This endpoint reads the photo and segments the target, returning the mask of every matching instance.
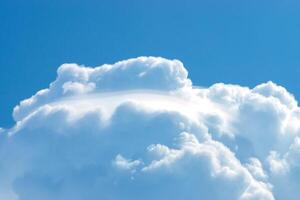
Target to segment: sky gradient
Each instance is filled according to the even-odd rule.
[[[299,79],[300,13],[300,2],[295,0],[232,0],[228,1],[218,0],[207,1],[157,0],[150,1],[136,0],[93,0],[89,1],[67,0],[42,0],[15,1],[1,0],[0,5],[0,192],[0,200],[100,200],[169,200],[197,200],[202,199],[225,200],[298,200],[300,195],[300,108],[297,101],[300,97]]]
[[[41,88],[46,88],[56,76],[56,69],[63,63],[76,63],[91,66],[96,66],[106,63],[113,63],[120,60],[144,55],[157,56],[180,60],[185,64],[195,85],[208,86],[217,82],[232,83],[252,87],[260,83],[270,80],[285,87],[299,99],[300,93],[298,77],[300,60],[299,52],[300,40],[300,2],[291,0],[283,1],[274,0],[256,1],[241,1],[237,0],[225,1],[218,0],[208,1],[128,1],[115,0],[105,1],[20,1],[14,1],[2,0],[0,4],[0,64],[1,68],[0,79],[0,94],[1,98],[0,111],[0,126],[8,127],[13,124],[11,116],[13,107],[21,100],[29,97]]]

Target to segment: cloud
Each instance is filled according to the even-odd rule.
[[[19,120],[28,114],[33,109],[43,104],[54,101],[59,98],[76,94],[81,94],[94,92],[115,91],[139,89],[147,89],[168,91],[190,86],[192,82],[187,77],[187,72],[180,61],[176,60],[169,60],[161,58],[147,57],[140,57],[135,59],[131,59],[115,63],[114,65],[104,65],[100,67],[94,68],[79,66],[76,64],[65,64],[61,65],[57,72],[57,79],[50,85],[49,89],[41,90],[31,98],[21,102],[21,104],[14,109],[14,119]]]
[[[218,83],[206,88],[194,87],[181,61],[152,57],[141,57],[93,68],[66,63],[57,70],[57,77],[47,89],[41,90],[15,107],[13,115],[16,122],[12,129],[0,129],[0,199],[15,200],[116,199],[121,200],[146,199],[211,199],[264,200],[283,199],[296,200],[299,195],[300,154],[300,110],[296,100],[286,89],[271,82],[264,83],[253,88]]]

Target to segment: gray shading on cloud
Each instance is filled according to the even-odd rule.
[[[299,190],[300,184],[300,109],[294,97],[286,89],[271,82],[264,83],[253,88],[218,83],[206,88],[194,87],[181,61],[154,57],[139,57],[111,64],[107,64],[93,68],[72,64],[64,64],[58,68],[56,80],[50,84],[49,88],[41,90],[15,107],[13,115],[16,122],[12,129],[0,129],[0,199],[11,200],[63,200],[68,199],[77,200],[90,199],[118,200],[157,199],[192,200],[207,199],[222,200],[226,199],[235,200],[296,200],[300,194]]]

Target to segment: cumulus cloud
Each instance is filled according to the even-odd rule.
[[[0,199],[11,200],[60,200],[105,199],[110,200],[159,199],[194,200],[205,199],[268,200],[281,199],[296,200],[299,195],[300,153],[300,110],[294,97],[286,89],[271,82],[264,83],[253,88],[218,83],[206,88],[194,87],[181,61],[152,57],[140,57],[123,61],[110,65],[106,64],[95,68],[80,66],[76,64],[64,64],[57,70],[57,78],[50,84],[49,88],[41,90],[15,107],[13,114],[16,124],[10,129],[0,129]]]

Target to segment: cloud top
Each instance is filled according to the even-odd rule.
[[[22,118],[35,108],[41,105],[52,101],[62,97],[97,92],[101,92],[144,89],[154,90],[169,91],[191,86],[191,82],[187,77],[188,73],[181,62],[177,60],[168,60],[163,58],[147,57],[139,57],[137,58],[121,61],[111,65],[106,64],[95,68],[86,67],[75,64],[62,64],[57,71],[57,79],[52,83],[48,89],[42,90],[31,98],[24,101],[14,109],[14,118],[19,121]]]

